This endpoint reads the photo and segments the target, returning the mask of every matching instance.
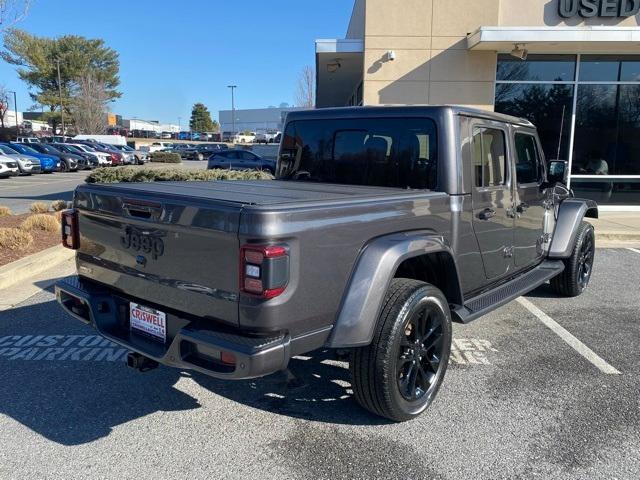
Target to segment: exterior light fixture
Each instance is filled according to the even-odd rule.
[[[528,50],[524,48],[524,44],[515,44],[513,49],[510,53],[510,55],[514,57],[524,61],[527,59],[528,55]]]

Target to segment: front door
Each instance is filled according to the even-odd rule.
[[[547,196],[543,186],[545,175],[543,158],[539,144],[534,133],[525,129],[517,129],[514,136],[516,192],[515,207],[516,218],[515,223],[515,265],[520,268],[538,262],[544,254],[544,222],[545,210],[552,207],[550,202],[546,201]]]
[[[507,153],[507,145],[508,131],[499,124],[489,122],[473,123],[473,154],[474,186],[472,191],[473,211],[473,225],[481,253],[487,280],[497,279],[511,271],[513,263],[514,227],[513,202]]]

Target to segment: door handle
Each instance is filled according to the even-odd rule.
[[[486,208],[478,214],[478,217],[482,220],[488,220],[496,216],[496,211],[492,209],[488,208]]]
[[[522,203],[518,205],[516,209],[518,213],[524,213],[529,207],[529,206],[526,202],[522,202]]]

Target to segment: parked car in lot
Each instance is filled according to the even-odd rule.
[[[162,364],[198,371],[222,379],[250,379],[286,369],[292,357],[327,348],[349,355],[354,397],[365,409],[397,422],[416,418],[431,405],[443,381],[451,352],[452,322],[469,323],[550,280],[550,290],[565,298],[581,295],[589,285],[595,257],[595,230],[583,217],[598,217],[598,207],[593,201],[574,198],[563,182],[567,180],[561,165],[554,165],[555,176],[549,174],[535,126],[525,120],[485,111],[456,107],[368,107],[312,110],[288,113],[277,165],[276,180],[223,182],[161,182],[141,184],[81,184],[74,193],[74,209],[63,213],[63,245],[76,250],[77,277],[56,283],[56,297],[65,310],[107,338],[131,350],[127,365],[145,371]]]
[[[47,154],[57,158],[59,160],[60,164],[59,170],[63,172],[74,172],[80,169],[86,169],[86,162],[82,156],[66,152],[61,151],[50,144],[42,143],[37,144],[31,144],[30,147],[42,154]]]
[[[113,145],[112,147],[118,150],[130,158],[130,163],[138,165],[143,165],[149,161],[149,156],[148,152],[134,149],[128,145],[124,146],[118,145]]]
[[[276,137],[280,134],[280,132],[274,131],[269,131],[265,132],[260,132],[256,133],[255,138],[255,143],[263,144],[276,143],[275,141]]]
[[[218,152],[223,151],[228,149],[227,145],[223,143],[210,143],[206,144],[201,144],[194,147],[188,149],[184,149],[179,152],[183,160],[195,160],[200,161],[208,159],[211,155]]]
[[[233,142],[236,143],[254,143],[256,140],[256,133],[254,132],[244,132],[246,133],[241,133],[234,136],[233,138]]]
[[[88,154],[94,155],[98,158],[99,166],[103,167],[112,166],[113,159],[111,154],[106,152],[102,152],[97,150],[93,148],[89,145],[78,143],[70,143],[65,145],[76,148],[82,152]]]
[[[19,136],[15,139],[17,143],[30,143],[28,144],[35,143],[40,143],[40,139],[37,137],[31,137]]]
[[[23,166],[30,162],[24,163],[18,162],[22,173],[51,173],[58,170],[60,166],[60,162],[58,158],[47,154],[43,154],[35,150],[26,144],[14,143],[7,144],[7,146],[21,154],[31,157],[35,157],[38,161],[40,165],[36,165],[33,160],[30,161],[31,165],[31,169],[23,169]]]
[[[109,154],[111,161],[111,166],[124,165],[125,161],[125,157],[123,153],[115,149],[111,146],[107,146],[103,144],[96,142],[81,141],[80,143],[86,145],[99,152]]]
[[[96,168],[100,166],[100,162],[98,157],[95,153],[91,153],[85,152],[81,150],[77,147],[73,145],[65,143],[51,143],[51,146],[62,152],[75,155],[81,157],[82,159],[79,163],[79,169],[91,169]]]
[[[249,151],[238,149],[232,149],[215,153],[208,158],[207,169],[221,169],[244,170],[262,170],[267,171],[273,174],[275,171],[276,164],[275,160],[269,160],[261,157]]]
[[[38,158],[18,152],[17,150],[12,148],[7,144],[0,144],[0,154],[8,158],[16,163],[18,168],[18,173],[26,175],[33,174],[41,172],[40,160]]]
[[[7,177],[19,175],[20,171],[16,160],[12,159],[11,157],[0,154],[0,178],[7,178]]]

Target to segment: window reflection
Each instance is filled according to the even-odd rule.
[[[579,85],[576,116],[575,144],[572,170],[572,174],[601,175],[640,175],[640,85]]]
[[[537,126],[544,153],[547,160],[557,159],[568,160],[573,94],[573,89],[571,85],[551,84],[544,85],[536,84],[497,84],[496,91],[495,111],[527,119]]]
[[[571,187],[577,197],[582,198],[588,198],[594,200],[601,205],[640,205],[640,179],[609,180],[605,177],[601,179],[572,178]]]
[[[507,54],[499,54],[498,59],[497,81],[575,81],[575,73],[576,57],[572,55],[529,55],[528,59],[524,61]]]

